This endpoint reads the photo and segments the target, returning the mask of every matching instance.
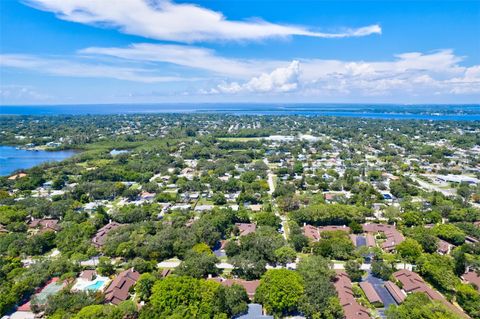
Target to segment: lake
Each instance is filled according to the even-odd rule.
[[[10,175],[10,174],[19,169],[27,169],[46,162],[59,161],[66,159],[76,154],[77,152],[71,150],[63,151],[37,151],[18,149],[12,146],[0,146],[0,176]]]

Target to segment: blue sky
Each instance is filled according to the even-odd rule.
[[[479,103],[480,96],[480,1],[280,1],[226,0],[194,1],[133,0],[1,0],[0,5],[0,104],[152,103],[161,102],[322,102],[399,103]]]

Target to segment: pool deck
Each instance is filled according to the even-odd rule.
[[[94,280],[90,281],[83,278],[77,278],[77,279],[73,287],[72,286],[72,291],[86,291],[88,286],[94,285],[99,282],[103,282],[103,284],[95,291],[103,291],[106,287],[110,281],[109,277],[97,276]]]

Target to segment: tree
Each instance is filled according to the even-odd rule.
[[[394,268],[390,265],[386,264],[384,261],[380,260],[374,260],[371,265],[371,271],[373,276],[385,280],[389,280],[390,276],[394,273]]]
[[[457,285],[456,295],[456,299],[458,303],[466,313],[475,319],[480,319],[480,293],[476,289],[469,285],[463,284]]]
[[[183,276],[169,276],[156,282],[153,287],[150,302],[146,307],[142,308],[140,318],[144,319],[161,318],[227,318],[227,314],[221,310],[227,308],[224,302],[225,298],[219,298],[218,294],[222,286],[218,283],[213,281]],[[229,301],[230,305],[236,303],[240,304],[245,302],[242,298],[241,294],[238,294],[238,300],[234,298],[236,294],[231,294],[234,300]]]
[[[364,272],[365,271],[361,270],[361,266],[357,261],[353,260],[350,260],[346,262],[345,266],[345,270],[352,281],[357,282],[361,281]]]
[[[319,256],[311,256],[301,259],[297,267],[298,273],[302,276],[304,284],[304,295],[299,304],[299,309],[309,318],[342,318],[342,308],[340,304],[335,290],[333,286],[332,281],[335,275],[331,269],[329,260]]]
[[[438,239],[433,233],[431,229],[429,229],[419,226],[421,227],[414,227],[408,230],[407,236],[408,235],[412,238],[416,240],[422,247],[424,251],[428,253],[432,253],[436,252],[438,248],[438,244],[439,240]]]
[[[140,277],[135,286],[135,291],[137,295],[141,301],[148,301],[151,295],[151,293],[153,286],[157,280],[157,278],[153,275],[149,273],[145,273],[140,276]]]
[[[100,257],[99,259],[99,263],[97,267],[97,269],[98,273],[105,276],[109,276],[115,273],[115,269],[111,261],[108,257]]]
[[[276,229],[279,229],[281,224],[281,219],[272,212],[259,212],[254,215],[254,221],[255,219],[257,225],[260,226],[268,226],[272,227]]]
[[[248,309],[247,303],[249,303],[249,299],[246,290],[242,286],[235,284],[231,286],[221,286],[217,293],[217,300],[223,312],[227,313],[228,317],[230,318],[246,312]]]
[[[212,201],[213,201],[215,205],[223,205],[227,203],[227,201],[223,193],[215,193],[212,197]]]
[[[284,266],[288,263],[295,261],[296,257],[296,251],[292,248],[289,246],[284,246],[275,250],[275,252],[274,252],[277,262],[278,263]]]
[[[435,225],[432,229],[432,230],[438,237],[455,245],[460,245],[464,243],[465,241],[465,234],[461,229],[456,226],[452,224],[441,224],[439,225]]]
[[[217,257],[211,253],[199,253],[193,250],[186,254],[186,256],[179,266],[175,269],[175,273],[182,276],[191,276],[195,278],[206,278],[209,274],[216,275],[220,272],[216,266],[216,264],[218,261]]]
[[[313,253],[318,255],[332,259],[346,260],[352,258],[353,254],[355,248],[350,238],[345,232],[337,230],[338,231],[325,231],[321,233],[322,240],[313,244]]]
[[[460,319],[461,317],[454,313],[439,301],[430,299],[425,293],[417,292],[408,295],[404,302],[398,306],[391,306],[386,310],[387,319]]]
[[[304,290],[302,277],[297,272],[284,269],[271,269],[273,270],[268,270],[262,278],[255,294],[255,301],[261,303],[265,308],[267,312],[276,316],[281,316],[286,315],[295,311],[298,309],[298,305],[302,297]]]
[[[420,258],[417,259],[417,268],[419,273],[428,281],[434,286],[438,289],[444,292],[449,293],[453,293],[457,284],[459,283],[459,279],[454,272],[454,261],[452,257],[448,256],[444,256],[434,253],[436,254],[422,254]]]
[[[404,259],[411,263],[415,263],[416,259],[421,255],[423,251],[422,247],[416,240],[409,238],[406,239],[406,240],[397,245],[396,250],[399,256]]]

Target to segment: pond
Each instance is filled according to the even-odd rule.
[[[72,150],[60,151],[53,151],[31,150],[19,149],[13,146],[0,146],[0,176],[8,175],[19,169],[27,169],[46,162],[59,161],[66,159],[76,154],[77,152]]]

